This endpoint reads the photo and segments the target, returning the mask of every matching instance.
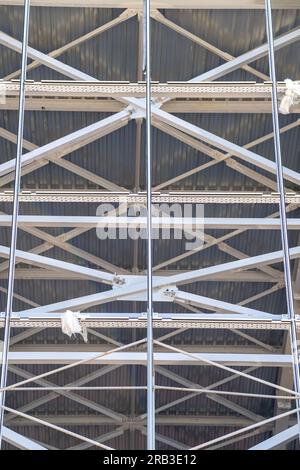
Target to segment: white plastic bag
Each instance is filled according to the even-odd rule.
[[[299,82],[295,82],[289,79],[285,79],[286,86],[287,88],[284,96],[281,101],[279,108],[280,113],[283,114],[289,114],[291,106],[295,103],[298,97],[300,97],[300,84]]]
[[[80,334],[83,338],[86,343],[87,341],[87,331],[85,327],[82,327],[79,321],[78,316],[80,312],[73,312],[69,310],[66,311],[66,312],[62,314],[61,318],[62,332],[67,335],[71,338],[73,335]]]

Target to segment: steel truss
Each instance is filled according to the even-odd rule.
[[[173,113],[183,112],[228,113],[272,113],[271,100],[272,87],[267,83],[261,84],[252,82],[238,83],[219,82],[210,84],[184,83],[176,83],[156,84],[152,85],[152,96],[159,100],[168,98],[173,100],[162,105],[163,110]],[[145,94],[145,85],[138,83],[105,83],[97,85],[93,82],[88,84],[82,82],[75,84],[71,82],[52,83],[43,82],[39,83],[27,81],[26,86],[26,109],[40,111],[70,111],[89,112],[93,111],[114,112],[120,111],[125,107],[113,98],[130,97],[142,98]],[[5,90],[6,97],[5,102],[0,104],[0,109],[18,110],[18,84],[10,81],[1,81],[1,85]],[[280,100],[286,92],[286,84],[281,82],[277,87]],[[291,113],[299,113],[300,103],[295,103],[291,109]],[[34,68],[29,66],[28,71]]]
[[[142,81],[142,35],[140,31],[139,71],[136,83],[103,82],[60,61],[59,57],[65,52],[134,17],[142,26],[144,14],[139,2],[122,0],[101,2],[74,0],[53,1],[31,0],[31,6],[102,7],[127,8],[113,20],[47,54],[28,46],[28,55],[32,60],[26,71],[45,65],[73,81],[24,82],[25,110],[111,112],[111,116],[40,147],[23,139],[24,154],[19,153],[23,176],[51,163],[77,174],[101,187],[102,191],[18,191],[19,203],[120,202],[118,217],[67,216],[17,215],[18,228],[43,242],[27,252],[16,249],[15,279],[58,279],[105,284],[106,290],[42,306],[14,291],[14,297],[30,307],[11,313],[9,328],[24,328],[23,332],[11,337],[7,364],[9,371],[19,377],[15,383],[7,385],[4,380],[1,395],[34,390],[50,392],[17,410],[4,405],[0,408],[6,412],[5,426],[1,426],[3,439],[19,449],[46,450],[54,446],[36,442],[14,431],[13,426],[45,426],[83,442],[70,448],[84,449],[94,446],[110,450],[108,443],[129,429],[134,429],[147,436],[147,448],[154,448],[156,442],[178,449],[218,448],[267,430],[275,434],[250,449],[273,449],[297,438],[299,431],[299,391],[293,382],[290,372],[293,363],[295,376],[299,362],[298,353],[290,355],[289,340],[293,326],[295,335],[300,328],[299,305],[299,269],[294,282],[295,315],[274,314],[245,306],[250,303],[285,288],[286,261],[300,259],[300,246],[252,256],[233,248],[227,241],[249,230],[283,230],[282,213],[275,212],[264,218],[205,218],[204,244],[196,251],[202,251],[214,246],[233,257],[234,261],[189,271],[173,271],[165,268],[195,253],[191,251],[152,266],[152,248],[148,243],[149,271],[136,274],[74,246],[70,241],[97,226],[129,226],[133,221],[124,213],[128,204],[156,202],[174,203],[245,204],[279,204],[284,192],[277,192],[278,165],[250,149],[264,142],[279,136],[299,127],[299,119],[242,147],[171,114],[183,112],[228,113],[275,113],[274,85],[280,99],[286,90],[285,83],[277,83],[248,64],[270,53],[270,41],[238,57],[232,56],[167,19],[158,9],[180,8],[264,8],[264,1],[189,0],[185,2],[152,0],[150,12],[148,1],[148,22],[157,21],[223,59],[225,63],[184,83],[150,83],[150,62],[146,83]],[[73,151],[128,125],[135,120],[137,131],[135,188],[130,191],[65,159]],[[148,129],[148,157],[151,157],[150,124],[210,157],[210,161],[153,188],[148,178],[148,194],[139,192],[141,128],[144,119]],[[266,193],[222,193],[161,191],[174,183],[221,162],[266,187]],[[50,345],[43,349],[32,343],[27,347],[19,343],[47,328],[60,329],[61,313],[67,309],[81,309],[79,318],[90,334],[106,343],[92,347]],[[86,422],[82,416],[45,417],[29,413],[40,405],[59,397],[63,396],[101,414],[98,423],[116,425],[115,430],[92,439],[67,429],[63,426]],[[148,390],[148,412],[131,418],[78,395],[75,390],[104,390]],[[203,280],[207,281],[268,283],[268,288],[237,304],[185,291],[179,288]],[[110,373],[129,363],[148,368],[152,350],[156,377],[162,376],[178,386],[163,386],[150,382],[151,370],[146,385],[89,387],[86,383]],[[165,342],[189,329],[224,329],[249,340],[252,346],[213,348],[185,345],[180,348]],[[201,425],[241,427],[232,432],[192,447],[156,432],[155,423],[160,426]],[[226,416],[167,416],[158,413],[201,394],[241,415],[233,420]],[[210,366],[227,372],[227,377],[205,387],[189,380],[165,367],[171,365],[201,367]],[[234,403],[232,396],[250,396],[275,401],[273,417],[266,418]],[[287,187],[285,197],[286,211],[293,213],[300,205],[300,193],[289,191],[289,186],[300,187],[300,173],[283,166],[282,173]],[[148,297],[148,312],[84,312],[91,307],[118,301],[145,302]],[[11,80],[20,77],[21,70],[16,70],[0,82],[6,93],[5,101],[0,106],[2,110],[18,110],[19,83]],[[51,382],[51,375],[85,364],[97,365],[94,372],[61,386]],[[165,225],[193,227],[196,219],[161,217],[135,217],[133,223],[142,227]],[[14,202],[13,192],[2,188],[14,180],[15,158],[0,164],[0,202]],[[268,393],[257,394],[216,389],[239,378],[268,386]],[[93,328],[140,329],[146,337],[124,344]],[[275,330],[285,332],[286,343],[280,351],[250,335],[252,330]],[[263,82],[213,82],[240,68],[244,69]],[[53,246],[95,265],[95,269],[45,255]],[[262,367],[279,367],[281,380],[276,384],[251,374]],[[300,40],[299,27],[274,40],[274,49],[278,50]],[[172,390],[178,394],[175,401],[155,408],[153,398],[163,390]],[[0,31],[0,44],[21,54],[23,43]],[[29,364],[54,365],[53,369],[37,376],[17,366]],[[300,9],[299,0],[273,1],[273,8]],[[1,127],[0,137],[12,142],[20,142],[21,136]],[[169,303],[170,313],[154,312],[151,301]],[[66,227],[70,230],[55,236],[41,229],[49,227]],[[287,230],[300,230],[300,219],[288,217]],[[10,227],[11,216],[1,211],[0,227]],[[231,230],[217,238],[205,232],[210,229]],[[0,280],[7,277],[8,261],[0,263]],[[0,0],[0,6],[24,4],[21,0]],[[153,341],[152,330],[171,329]],[[9,258],[9,247],[0,245],[0,257]],[[0,326],[4,328],[7,313],[0,313]],[[171,312],[174,304],[182,308],[183,313]],[[285,260],[285,272],[275,266]],[[30,269],[17,267],[20,262],[29,265]],[[299,102],[290,111],[299,113]],[[148,159],[148,176],[152,164]],[[86,424],[93,425],[91,417]]]

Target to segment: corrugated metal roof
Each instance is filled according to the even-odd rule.
[[[100,36],[62,55],[59,60],[102,80],[137,81],[138,24],[135,17]],[[264,16],[258,11],[165,10],[166,17],[225,51],[237,56],[265,42]],[[221,59],[153,20],[152,78],[161,82],[187,80],[223,63]],[[30,45],[46,53],[59,47],[116,17],[121,10],[34,7],[31,12]],[[65,157],[69,160],[128,189],[133,189],[136,133],[135,123],[131,124]],[[271,114],[179,114],[182,118],[240,145],[245,144],[272,131]],[[153,184],[158,184],[208,161],[208,157],[154,128],[153,133]],[[24,138],[40,146],[106,117],[109,113],[26,112]],[[172,185],[171,189],[184,190],[265,191],[262,185],[220,163],[213,167]],[[105,288],[95,282],[30,280],[24,281],[16,280],[15,292],[43,304],[100,291]],[[51,163],[21,179],[23,188],[58,189],[93,189],[96,185]],[[98,243],[94,230],[72,240],[72,244],[127,269],[133,269],[133,241]],[[268,288],[269,284],[198,282],[186,288],[191,292],[237,303]],[[81,392],[82,396],[124,414],[140,414],[146,411],[146,392],[137,391],[134,397],[124,390],[117,393]],[[246,346],[252,342],[230,331],[218,330],[189,330],[172,338],[172,344]],[[237,428],[206,426],[157,426],[157,433],[188,445],[196,445]],[[280,233],[252,230],[227,241],[229,245],[251,256],[280,248]],[[164,415],[224,415],[237,416],[237,412],[201,394],[164,411]],[[276,211],[278,207],[257,205],[220,205],[205,206],[206,217],[264,217]],[[45,204],[35,205],[21,204],[21,213],[69,215],[95,215],[96,204]],[[123,366],[91,383],[101,385],[146,384],[145,368],[140,366]],[[15,426],[17,431],[31,438],[62,449],[79,443],[79,441],[41,426]],[[230,256],[214,246],[172,265],[170,269],[195,269],[233,260]],[[293,44],[276,53],[277,79],[299,78],[298,44]],[[44,415],[59,414],[97,414],[86,407],[65,397],[59,397],[41,405],[30,412]],[[173,366],[167,368],[197,384],[208,385],[224,378],[227,374],[218,368]],[[0,6],[0,29],[20,40],[22,29],[22,8]],[[299,171],[299,130],[295,128],[282,136],[283,161],[289,168]],[[273,12],[274,34],[280,35],[300,25],[300,12],[288,10]],[[230,397],[232,402],[264,417],[274,415],[274,401],[241,397]],[[286,313],[284,291],[280,290],[248,305],[253,308],[276,313]],[[59,330],[49,328],[22,342],[24,344],[75,344],[82,339],[68,340]],[[154,262],[159,263],[183,252],[183,242],[162,240],[154,243]],[[145,448],[145,437],[137,430],[126,430],[123,435],[110,440],[108,444],[116,448]],[[0,45],[0,67],[2,78],[20,67],[20,55]],[[221,388],[231,390],[246,390],[252,393],[270,393],[264,385],[238,378]],[[282,331],[251,331],[251,336],[278,349],[282,347],[284,339]],[[84,365],[53,377],[57,383],[63,385],[96,370],[96,366]],[[8,406],[21,408],[45,393],[29,392],[7,393]],[[104,329],[102,333],[124,343],[144,336],[143,330]],[[95,308],[90,311],[145,311],[145,303],[116,302]],[[76,426],[69,428],[92,438],[114,430],[113,426]],[[13,111],[0,111],[0,126],[13,132],[17,132],[17,113]],[[42,66],[29,73],[28,78],[36,80],[63,79],[60,74]],[[44,254],[82,265],[95,267],[88,262],[54,247]],[[223,448],[246,449],[270,435],[267,431]],[[4,162],[15,156],[15,146],[0,137],[0,163]],[[41,242],[37,239],[19,230],[18,247],[27,251]],[[178,392],[164,390],[157,394],[157,407],[183,396]],[[260,368],[254,373],[262,379],[274,382],[278,379],[278,368]],[[252,149],[274,161],[273,144],[271,140]],[[225,76],[224,80],[256,80],[252,74],[239,70]],[[140,242],[138,248],[138,269],[143,270],[146,266],[145,242]],[[144,148],[145,130],[143,125],[142,145],[141,189],[145,188]],[[156,311],[182,311],[182,306],[157,303]],[[264,58],[250,64],[268,75],[268,60]],[[51,369],[45,366],[31,365],[24,368],[31,373],[38,374]],[[294,122],[299,116],[280,116],[281,126]],[[1,228],[1,244],[9,245],[9,230]],[[176,384],[158,374],[158,384]],[[298,243],[298,234],[293,232],[290,238],[291,247]],[[0,291],[0,310],[5,309],[5,294]],[[89,335],[90,344],[102,344],[103,340]],[[14,309],[28,308],[25,303],[15,300]],[[11,204],[3,204],[0,209],[10,214]],[[224,231],[209,230],[209,235],[220,236]],[[158,441],[158,449],[172,448],[165,443]],[[19,378],[10,372],[9,381],[15,381]],[[158,330],[155,335],[162,335],[171,330]],[[299,215],[298,211],[290,214],[293,218]],[[48,230],[57,235],[60,230]]]

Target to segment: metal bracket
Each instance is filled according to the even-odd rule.
[[[131,114],[130,119],[136,119],[134,120],[140,119],[144,119],[145,117],[145,111],[136,107],[132,105],[126,108]]]
[[[177,292],[178,292],[178,288],[175,286],[168,286],[162,290],[161,293],[166,296],[173,298],[175,297]]]
[[[162,315],[157,312],[153,312],[153,319],[158,320],[162,320]],[[141,313],[138,318],[138,319],[142,320],[147,318],[147,312],[141,312]]]
[[[123,287],[126,283],[126,279],[120,276],[115,273],[115,275],[112,282],[113,282],[113,286],[112,284],[113,289]]]

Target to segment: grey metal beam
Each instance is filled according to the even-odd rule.
[[[59,157],[59,155],[49,156],[43,158],[43,159],[29,164],[24,167],[22,171],[22,176],[35,170],[51,162],[85,179],[94,183],[100,187],[102,187],[110,191],[126,191],[126,189],[111,182],[102,177],[91,172],[77,165],[72,162]],[[0,136],[9,141],[15,143],[16,141],[16,135],[6,129],[0,127]],[[13,171],[0,178],[0,187],[14,180],[14,174]],[[37,150],[38,146],[26,140],[23,140],[23,148],[30,151]]]
[[[228,151],[241,158],[272,173],[276,172],[275,163],[246,149],[242,148],[208,132],[196,127],[165,112],[155,106],[152,107],[153,118],[157,118],[162,120],[168,124],[172,125],[181,130],[195,136],[224,150]],[[73,79],[89,81],[98,81],[90,76],[82,76],[81,72],[60,62],[55,59],[50,60],[48,56],[32,49],[33,56],[38,56],[40,61],[51,68],[61,72]],[[299,29],[282,37],[275,41],[277,47],[283,47],[283,46],[300,38],[300,29]],[[21,43],[7,35],[2,36],[5,33],[0,33],[0,43],[7,46],[19,52],[21,51]],[[300,175],[294,171],[284,168],[284,177],[293,183],[300,184]],[[145,112],[145,101],[133,98],[124,98],[123,101],[128,104],[136,106]],[[266,44],[254,51],[250,51],[246,57],[254,60],[262,55],[262,48],[266,54]],[[229,68],[234,66],[237,67],[237,62],[241,62],[246,63],[246,58],[242,56],[235,60],[235,65],[231,61],[225,64]],[[0,176],[1,174],[1,165],[0,167]]]
[[[205,142],[240,158],[251,164],[271,173],[272,174],[276,174],[276,166],[274,162],[245,148],[228,141],[223,138],[187,122],[162,110],[152,105],[153,120],[161,121],[181,131]],[[300,183],[300,174],[283,166],[283,172],[285,179],[299,185]],[[134,98],[130,98],[139,109],[144,109],[144,104],[141,100]],[[300,28],[299,30],[299,37],[300,35]]]
[[[177,181],[189,176],[195,172],[203,171],[208,168],[220,163],[223,162],[230,168],[252,179],[276,192],[277,190],[276,182],[265,176],[240,163],[233,158],[231,153],[223,154],[222,152],[211,149],[208,145],[206,145],[192,137],[164,123],[158,121],[154,123],[155,127],[181,141],[202,153],[206,154],[214,160],[205,163],[168,181],[162,183],[153,188],[157,191],[165,187],[167,183],[171,184]],[[272,132],[246,144],[242,147],[249,149],[261,144],[264,142],[274,137]],[[283,126],[281,129],[281,133],[286,132],[291,129],[298,126],[300,122],[300,119],[287,126]]]
[[[287,443],[297,438],[298,434],[298,425],[295,425],[271,437],[252,447],[248,450],[270,450],[275,448],[285,443]]]
[[[73,67],[61,63],[55,59],[32,48],[28,46],[28,57],[44,65],[55,67],[57,71],[66,76],[75,80],[90,81],[95,81],[97,80],[88,75],[78,70],[75,75]],[[22,46],[21,42],[6,34],[0,31],[0,44],[13,50],[17,52],[20,52]]]
[[[154,287],[155,289],[178,284],[185,284],[193,282],[205,277],[222,272],[230,272],[238,270],[246,270],[252,267],[256,267],[259,265],[267,265],[282,261],[282,251],[278,251],[232,262],[201,269],[167,277],[158,281],[154,281]],[[98,305],[121,299],[130,295],[145,291],[146,287],[145,282],[141,281],[118,289],[98,293],[51,304],[41,307],[24,311],[24,313],[29,314],[36,312],[42,313],[59,312],[74,308],[78,309],[87,308],[91,306]],[[290,258],[293,259],[300,256],[300,247],[290,248]]]
[[[246,408],[241,406],[222,396],[212,395],[208,394],[204,392],[205,396],[209,399],[219,403],[224,406],[245,417],[247,417],[247,420],[251,422],[257,422],[263,419],[263,417],[259,415],[252,412]],[[174,381],[184,386],[191,388],[199,388],[199,390],[206,388],[196,383],[194,383],[165,368],[157,366],[156,368],[156,372],[168,378],[172,381]],[[232,423],[234,427],[240,427],[237,423],[240,417],[233,416],[233,420],[237,419],[237,421]]]
[[[147,224],[147,217],[119,216],[59,216],[19,215],[19,227],[82,227],[89,228],[112,227],[140,227],[145,228]],[[204,229],[234,229],[269,230],[280,230],[280,219],[272,218],[233,218],[227,217],[218,218],[202,217],[204,219],[188,217],[164,217],[153,217],[153,228],[175,228],[192,229],[202,224]],[[287,221],[289,230],[300,230],[300,219],[290,217]],[[11,216],[7,215],[0,215],[0,226],[5,227],[10,226],[11,220]]]
[[[10,348],[12,352],[87,352],[102,353],[112,350],[112,344],[88,344],[84,343],[72,344],[55,344],[51,343],[43,344],[36,344],[25,343],[21,344],[15,344]],[[260,354],[266,352],[261,346],[244,344],[240,345],[210,345],[192,344],[194,345],[186,344],[182,344],[181,346],[187,353],[223,353],[221,352],[236,354],[242,353],[247,354]],[[156,352],[164,352],[164,348],[160,346],[156,346]],[[118,342],[115,346],[122,346]],[[276,350],[275,353],[280,352]]]
[[[60,112],[100,112],[115,113],[124,109],[124,105],[121,104],[112,99],[105,99],[91,100],[90,105],[89,106],[88,99],[78,100],[71,100],[67,98],[62,98],[58,100],[51,100],[51,98],[46,97],[44,98],[36,98],[38,99],[29,98],[25,107],[26,111],[34,111],[51,112],[55,111]],[[17,100],[16,98],[7,97],[4,103],[0,103],[0,110],[5,110],[12,111],[18,109]],[[170,103],[171,110],[177,107],[179,109],[187,109],[187,112],[194,112],[193,109],[195,106],[189,106],[188,102],[184,101],[182,107]],[[232,108],[238,112],[245,113],[245,104],[237,102],[235,106],[233,104]],[[260,112],[270,113],[270,105],[267,101],[266,103],[261,103]],[[220,103],[219,107],[214,105],[215,109],[220,109],[220,112],[226,112],[226,108]],[[253,103],[249,102],[249,111],[255,112]],[[293,107],[291,112],[297,112]],[[203,106],[204,110],[208,106]]]
[[[277,263],[282,261],[282,250],[279,251],[246,258],[226,263],[208,267],[186,273],[175,275],[168,277],[169,284],[175,284],[177,285],[190,283],[190,281],[195,282],[200,279],[203,279],[207,276],[213,276],[221,272],[226,273],[237,271],[241,271],[253,268],[257,268],[259,266],[264,266]],[[300,257],[300,247],[294,247],[290,249],[291,260]],[[156,283],[154,287],[157,287]]]
[[[115,275],[107,273],[106,272],[90,268],[48,257],[42,256],[32,253],[27,252],[20,250],[16,250],[16,259],[27,264],[32,264],[36,266],[43,267],[51,269],[55,271],[60,270],[68,272],[74,272],[76,273],[79,269],[83,276],[87,279],[106,283],[111,284],[117,279]],[[0,245],[0,255],[6,258],[9,257],[9,248],[4,246]]]
[[[271,161],[246,149],[240,147],[212,134],[175,117],[153,106],[152,108],[153,118],[156,117],[175,127],[199,138],[233,154],[251,163],[272,173],[276,173],[276,165]],[[28,52],[33,54],[33,56],[38,56],[40,61],[51,68],[61,72],[73,79],[89,81],[95,82],[99,80],[82,73],[75,69],[45,55],[31,48]],[[226,63],[227,69],[231,67],[239,67],[239,63],[247,63],[247,60],[254,60],[266,54],[267,50],[267,45],[265,44],[257,49]],[[275,41],[275,47],[281,47],[300,38],[300,28],[281,37]],[[19,52],[21,51],[21,43],[10,36],[0,33],[0,43]],[[300,175],[294,171],[284,168],[284,177],[293,183],[300,184]],[[136,106],[145,112],[145,101],[133,98],[127,98],[122,100],[127,104]],[[1,174],[1,165],[0,167],[0,176]],[[226,72],[222,71],[221,75]]]
[[[250,113],[271,112],[271,87],[268,83],[236,82],[221,83],[216,82],[204,83],[179,82],[174,84],[162,83],[152,85],[151,90],[157,104],[161,103],[164,110],[168,112],[206,112],[211,113],[218,112],[222,113],[235,112]],[[140,83],[118,84],[111,82],[76,82],[61,80],[55,83],[39,82],[28,82],[25,89],[27,110],[54,111],[78,111],[83,112],[102,111],[117,112],[123,109],[125,105],[115,99],[130,97],[143,98],[145,94],[145,85]],[[18,83],[7,81],[2,81],[0,86],[4,88],[5,98],[0,105],[0,109],[18,109]],[[281,81],[278,85],[278,94],[281,99],[285,94],[288,86]],[[290,109],[290,113],[296,113],[299,109],[299,104],[295,103]],[[228,61],[233,57],[225,53]],[[265,81],[268,77],[258,72],[256,73],[263,76]],[[245,68],[253,69],[246,64]]]
[[[192,79],[191,82],[209,81],[217,79],[241,67],[246,64],[250,63],[267,55],[268,53],[268,44],[265,44],[243,54],[238,57],[204,73]],[[274,44],[275,51],[279,49],[300,39],[300,27],[280,37],[275,39]]]
[[[180,81],[176,82],[152,82],[151,91],[156,100],[161,99],[204,99],[210,101],[216,99],[229,101],[232,100],[247,100],[248,103],[255,99],[262,100],[271,100],[272,87],[270,83],[260,83],[249,81],[237,82],[237,81],[194,83],[190,81]],[[51,82],[30,81],[26,82],[25,95],[27,99],[51,98],[53,100],[67,98],[69,99],[88,98],[88,101],[111,98],[120,98],[129,97],[144,98],[146,89],[145,85],[142,81],[142,77],[140,74],[138,81],[117,83],[113,81],[103,81],[99,80],[91,82],[82,81],[64,80],[64,79]],[[7,98],[18,98],[18,82],[1,79],[1,87]],[[287,86],[285,82],[281,81],[277,85],[278,93],[280,97],[284,96],[287,90]],[[55,66],[56,62],[51,64]]]
[[[36,269],[32,268],[29,270],[25,268],[17,268],[15,276],[16,279],[28,279],[51,280],[64,280],[81,281],[85,277],[79,272],[73,274],[62,271],[60,272],[56,271],[56,272],[45,269]],[[275,279],[265,274],[254,271],[246,271],[239,273],[234,273],[214,275],[212,278],[208,276],[205,281],[217,282],[219,281],[226,282],[240,282],[273,283],[277,283],[279,279]],[[187,270],[175,270],[169,269],[167,270],[155,270],[156,276],[167,276],[184,273]],[[7,273],[0,270],[0,279],[7,279]],[[123,275],[121,268],[118,268],[113,271]],[[113,272],[111,268],[109,272]]]
[[[18,411],[27,412],[46,403],[55,399],[61,395],[76,403],[78,403],[87,407],[94,411],[110,418],[117,423],[121,422],[124,416],[108,408],[70,391],[58,390],[46,394],[22,406]],[[108,366],[97,370],[70,383],[67,385],[74,386],[81,386],[100,377],[105,375],[113,370],[117,366]],[[8,369],[12,372],[23,378],[28,379],[33,378],[34,374],[14,366],[10,364]],[[38,379],[34,382],[44,387],[56,386],[51,382],[44,379]],[[6,423],[13,423],[17,416],[9,413],[6,417]]]
[[[152,8],[169,9],[246,9],[264,9],[264,0],[189,0],[185,1],[181,0],[152,0]],[[139,0],[102,0],[100,3],[99,0],[32,0],[32,6],[61,7],[82,7],[99,8],[134,8],[141,9],[141,4]],[[298,0],[273,0],[272,8],[276,9],[300,9]],[[22,0],[0,0],[0,5],[22,5]]]
[[[157,432],[155,432],[155,441],[158,441],[173,448],[178,449],[180,450],[185,449],[187,450],[189,447],[181,442],[176,441],[176,440],[169,437],[163,435]],[[146,436],[146,430],[142,428],[140,428],[141,433]]]
[[[3,440],[21,450],[49,450],[36,442],[10,429],[5,426],[3,426]]]
[[[201,358],[224,365],[233,366],[284,367],[290,367],[291,361],[291,355],[273,354],[239,354],[217,353],[193,353],[193,358],[181,353],[170,353],[154,352],[154,358],[156,365],[193,365],[197,364],[203,366],[207,365],[207,363],[201,362]],[[95,353],[91,352],[45,352],[41,351],[37,352],[16,352],[10,351],[9,356],[9,364],[70,364],[79,360],[86,360],[87,364],[127,364],[147,365],[147,356],[145,352],[118,352],[95,358]]]
[[[238,162],[231,153],[224,154],[223,152],[212,149],[211,147],[169,125],[158,121],[154,121],[154,127],[155,127],[182,142],[213,159],[200,165],[194,169],[177,176],[174,179],[168,180],[158,185],[153,189],[160,190],[166,186],[166,183],[171,184],[182,179],[189,176],[195,172],[203,171],[216,165],[223,162],[230,168],[244,175],[269,189],[276,192],[277,191],[276,182],[272,179],[261,174],[245,165]],[[270,134],[243,146],[248,149],[270,138]]]
[[[286,319],[279,315],[260,312],[255,314],[251,313],[244,314],[233,314],[224,316],[223,314],[217,313],[197,313],[193,314],[189,313],[180,313],[157,313],[156,316],[157,321],[170,319],[171,321],[176,319],[180,320],[223,321],[247,321],[251,322],[262,321],[272,321],[277,322]],[[96,321],[106,320],[110,321],[135,320],[144,320],[145,316],[145,313],[131,313],[120,312],[116,313],[106,312],[83,312],[78,314],[78,317],[83,321],[95,320]],[[16,321],[20,319],[36,320],[41,319],[52,318],[53,321],[62,319],[60,313],[53,312],[48,318],[46,314],[41,314],[37,308],[35,312],[29,313],[27,311],[23,312],[14,312],[12,319],[12,321]],[[0,312],[1,318],[4,314]]]
[[[292,389],[293,387],[293,372],[292,367],[288,368],[280,369],[278,376],[277,383],[281,386]],[[273,435],[277,435],[288,428],[289,420],[287,416],[275,422],[273,429]],[[274,414],[280,414],[287,410],[292,409],[292,403],[279,400],[277,400],[274,409]],[[286,331],[284,334],[282,350],[283,355],[291,351],[290,337],[290,331]],[[285,450],[286,444],[284,441],[278,448],[278,450]],[[278,394],[278,390],[276,393]]]
[[[267,205],[278,204],[279,198],[277,193],[264,192],[210,191],[170,191],[155,191],[153,194],[153,203],[157,203],[200,204],[260,204]],[[119,191],[115,192],[98,190],[55,190],[27,189],[20,192],[20,202],[40,203],[43,202],[55,203],[59,202],[74,203],[119,203],[125,199],[128,201],[128,205],[133,204],[146,204],[146,196],[144,192],[140,192],[136,193],[127,191]],[[300,206],[300,194],[295,192],[286,192],[286,204],[292,204],[296,206]],[[0,202],[12,202],[12,191],[9,189],[0,191]],[[296,127],[299,125],[297,120],[292,127]]]
[[[131,114],[127,109],[126,111],[122,111],[100,121],[83,128],[43,146],[29,152],[22,156],[22,166],[27,165],[36,161],[40,160],[45,157],[54,156],[62,157],[82,147],[87,144],[96,140],[105,134],[124,126],[128,123]],[[15,159],[13,159],[0,165],[0,175],[4,175],[14,170]]]
[[[172,297],[175,302],[179,300],[183,305],[193,305],[197,307],[206,309],[211,311],[215,311],[227,313],[232,314],[232,313],[241,314],[246,314],[253,313],[253,315],[261,313],[260,311],[246,307],[240,305],[221,301],[217,299],[211,298],[206,297],[179,290],[175,290],[173,295],[173,292]]]
[[[156,421],[158,426],[174,426],[178,427],[185,426],[218,426],[239,427],[248,425],[253,421],[248,418],[235,416],[221,415],[211,416],[213,415],[174,415],[158,415]],[[59,425],[78,425],[91,426],[114,425],[118,425],[115,420],[109,418],[104,416],[99,416],[90,414],[80,415],[76,415],[49,415],[45,418],[50,422]],[[10,424],[11,427],[16,426],[23,426],[30,427],[39,426],[39,424],[22,418],[15,418]],[[121,424],[125,426],[123,427],[135,426],[137,427],[146,424],[145,420],[141,420],[138,416],[135,421],[134,417],[129,417],[127,422],[125,417]],[[43,420],[43,415],[38,416]]]
[[[103,434],[93,439],[96,441],[102,443],[102,442],[106,442],[110,440],[123,435],[126,428],[122,426],[121,426],[116,429],[116,430],[109,432],[105,434]],[[82,443],[70,447],[65,450],[85,450],[91,447],[92,447],[92,445],[88,443]]]
[[[152,105],[153,118],[157,118],[183,131],[195,136],[224,150],[228,151],[241,158],[272,173],[276,173],[275,163],[271,161],[237,145],[229,142],[202,129],[198,128],[163,111]],[[32,56],[38,56],[40,61],[51,68],[61,72],[73,79],[89,81],[99,81],[91,76],[82,76],[81,72],[60,62],[45,55],[31,48]],[[255,50],[236,59],[225,64],[228,68],[233,67],[238,67],[237,63],[246,63],[250,56],[254,60],[261,56],[263,50],[263,56],[267,51],[267,46],[266,44]],[[281,37],[275,41],[276,47],[281,47],[300,38],[300,28]],[[0,43],[19,52],[21,51],[21,43],[7,35],[0,33]],[[300,175],[294,171],[284,168],[284,177],[293,183],[300,184]],[[136,106],[145,112],[145,101],[133,98],[127,98],[122,100],[127,104]],[[0,176],[1,174],[1,165],[0,167]]]
[[[163,110],[170,113],[203,113],[212,114],[216,113],[221,114],[237,113],[244,114],[271,114],[271,103],[267,100],[232,100],[228,99],[218,100],[211,100],[195,99],[193,100],[181,99],[168,102],[162,106]],[[25,111],[32,111],[51,112],[55,111],[62,112],[111,112],[115,113],[124,109],[124,106],[113,99],[94,99],[84,97],[80,100],[65,98],[53,99],[48,97],[42,98],[33,98],[29,97],[26,102]],[[0,110],[18,110],[17,98],[6,97],[5,103],[0,103]],[[300,111],[300,105],[296,103],[290,108],[290,114],[298,114]]]
[[[55,58],[72,49],[98,36],[121,23],[132,17],[136,15],[136,11],[134,10],[127,9],[118,16],[100,26],[93,30],[75,39],[61,47],[49,53],[49,57]],[[38,61],[34,61],[27,65],[27,72],[37,68],[41,65]],[[5,80],[11,80],[19,76],[20,70],[11,73],[5,77]]]
[[[285,331],[289,329],[289,323],[286,318],[276,315],[267,314],[256,317],[250,315],[244,316],[240,314],[233,315],[215,314],[201,314],[197,313],[189,314],[170,313],[156,315],[153,324],[154,328],[182,329],[183,328],[203,329],[250,330],[256,329]],[[146,328],[146,323],[145,314],[115,313],[96,313],[84,314],[80,315],[82,325],[94,328]],[[41,314],[37,312],[36,314],[13,314],[11,324],[12,328],[57,328],[61,328],[61,315],[53,313],[49,315],[45,314]],[[0,327],[3,327],[3,312],[0,316]]]

